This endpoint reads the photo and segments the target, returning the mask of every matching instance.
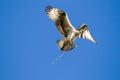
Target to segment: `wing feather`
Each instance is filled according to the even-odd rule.
[[[55,24],[58,30],[62,35],[67,36],[67,34],[71,29],[75,29],[74,28],[71,24],[68,18],[66,13],[63,11],[56,8],[50,7],[52,6],[47,6],[45,10],[48,16]]]
[[[97,43],[96,42],[90,33],[87,27],[87,25],[83,24],[82,26],[77,29],[80,33],[79,32],[79,37],[85,39],[92,41],[93,43]]]

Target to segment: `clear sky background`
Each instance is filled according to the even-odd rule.
[[[120,29],[120,0],[71,0],[17,0],[1,0],[0,3],[0,59],[0,80],[120,80]],[[71,22],[76,28],[83,24],[83,23],[87,24],[90,31],[93,36],[98,43],[98,45],[96,45],[91,42],[87,40],[79,39],[75,40],[78,47],[71,51],[66,53],[65,55],[56,62],[56,64],[51,64],[60,53],[61,53],[56,44],[56,40],[62,38],[62,37],[57,30],[54,24],[46,15],[44,10],[46,5],[50,5],[56,7],[63,10],[67,13],[69,18]]]

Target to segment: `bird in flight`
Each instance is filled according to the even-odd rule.
[[[68,18],[67,14],[63,11],[58,9],[51,6],[47,6],[45,9],[45,11],[48,17],[54,22],[56,26],[58,31],[65,37],[62,39],[57,40],[57,44],[60,50],[64,51],[68,51],[71,50],[76,47],[76,44],[74,42],[76,38],[81,38],[89,40],[93,42],[93,43],[97,43],[96,42],[91,35],[86,24],[83,24],[76,29],[73,27]]]

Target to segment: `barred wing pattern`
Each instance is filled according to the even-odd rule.
[[[80,26],[77,30],[79,30],[80,31],[79,38],[81,38],[89,40],[93,42],[93,43],[97,43],[96,42],[90,33],[88,29],[86,24],[84,24]]]
[[[71,24],[68,18],[66,13],[63,11],[56,8],[50,7],[52,6],[47,6],[45,10],[48,16],[55,24],[58,30],[62,35],[67,36],[70,29],[75,29]]]
[[[96,42],[93,38],[88,29],[86,24],[81,25],[79,28],[75,29],[71,24],[66,13],[63,11],[56,8],[50,7],[52,6],[47,6],[45,9],[47,15],[55,24],[58,30],[64,37],[65,38],[57,40],[57,42],[59,49],[63,51],[67,51],[72,50],[75,46],[76,48],[76,44],[74,44],[74,42],[77,37],[89,40],[93,42],[93,43],[97,43]]]

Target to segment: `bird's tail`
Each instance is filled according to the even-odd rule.
[[[57,39],[57,44],[60,50],[64,51],[68,51],[73,49],[75,46],[75,44],[73,42],[66,38],[58,40]]]

